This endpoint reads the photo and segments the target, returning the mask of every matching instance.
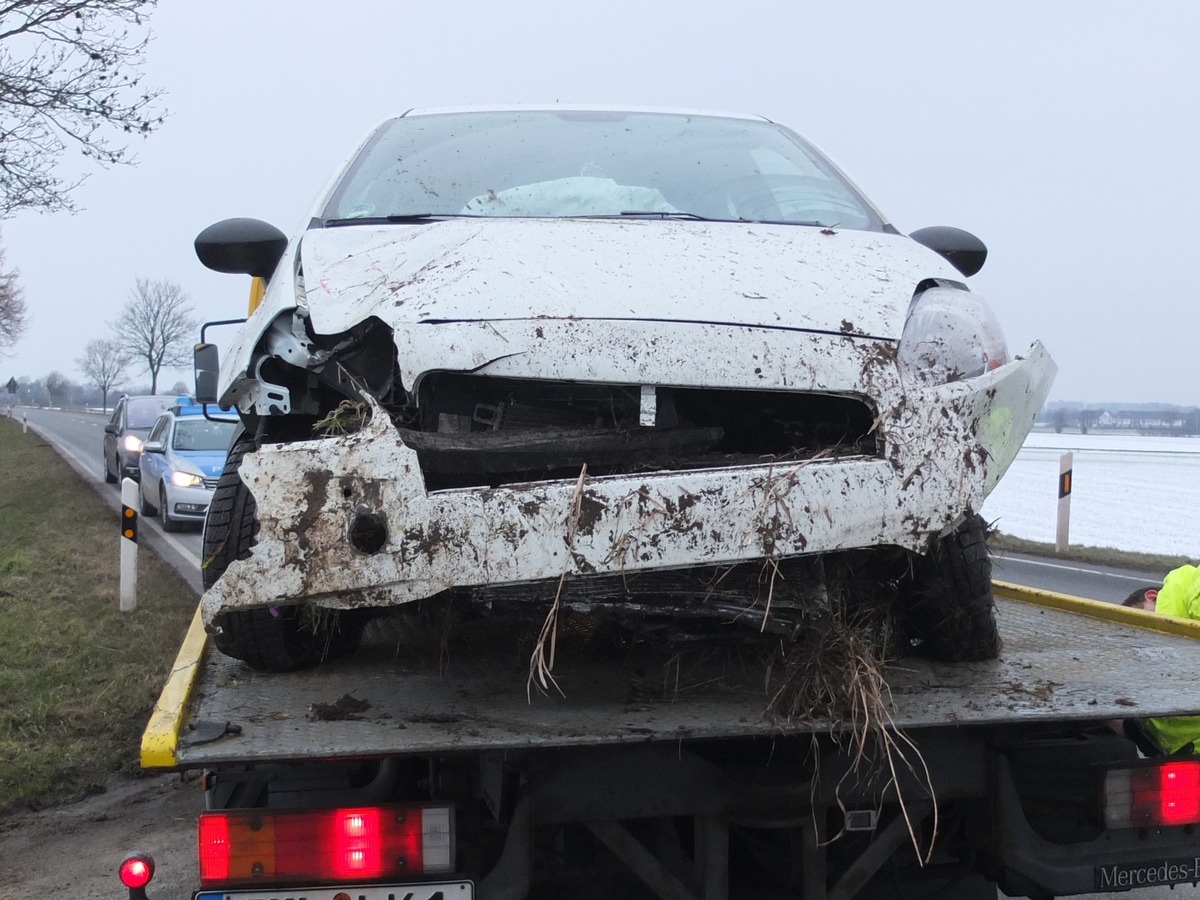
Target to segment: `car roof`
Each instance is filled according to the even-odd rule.
[[[140,406],[148,406],[156,404],[160,405],[164,409],[170,406],[173,401],[171,397],[167,395],[126,395],[123,399],[127,404],[136,404]]]
[[[526,103],[495,105],[474,105],[416,108],[409,109],[401,114],[401,118],[434,115],[470,113],[505,112],[552,112],[557,111],[615,113],[640,113],[703,116],[732,119],[768,122],[773,121],[760,115],[696,108],[649,106],[598,105],[594,104],[549,102],[545,103]]]

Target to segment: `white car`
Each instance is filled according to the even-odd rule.
[[[1014,457],[1048,392],[1056,368],[1040,343],[1013,357],[987,304],[963,283],[986,259],[984,244],[965,231],[937,226],[904,236],[821,154],[793,132],[764,118],[675,110],[556,107],[414,111],[383,123],[356,152],[292,238],[255,219],[225,220],[201,232],[195,247],[205,266],[266,278],[266,291],[215,375],[213,346],[197,351],[198,388],[245,421],[206,524],[204,613],[222,650],[263,669],[304,666],[355,646],[366,610],[433,598],[580,608],[693,636],[737,622],[768,633],[794,636],[826,615],[835,569],[893,586],[924,649],[943,659],[986,658],[999,652],[980,506]],[[308,616],[318,607],[347,611],[339,616]]]

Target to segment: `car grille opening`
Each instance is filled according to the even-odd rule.
[[[878,456],[880,448],[871,429],[876,415],[863,398],[815,393],[594,384],[501,378],[454,373],[429,373],[420,381],[415,427],[401,429],[404,441],[416,450],[428,489],[524,483],[529,481],[577,477],[583,465],[594,476],[752,465],[770,461],[797,461],[829,456]]]

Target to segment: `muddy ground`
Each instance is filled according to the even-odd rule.
[[[117,867],[127,852],[137,849],[148,851],[156,858],[157,873],[148,890],[149,900],[186,900],[196,888],[195,821],[204,801],[196,775],[185,781],[178,775],[115,777],[103,793],[34,813],[16,813],[0,819],[0,900],[40,900],[51,897],[70,897],[76,900],[114,900],[128,895],[117,878]]]

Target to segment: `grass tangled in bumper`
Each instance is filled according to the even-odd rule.
[[[98,790],[113,772],[137,772],[140,735],[191,618],[196,600],[192,590],[151,551],[139,553],[139,608],[132,613],[119,612],[119,541],[116,517],[48,445],[10,419],[0,418],[0,579],[0,760],[0,814],[24,808],[36,808]]]

